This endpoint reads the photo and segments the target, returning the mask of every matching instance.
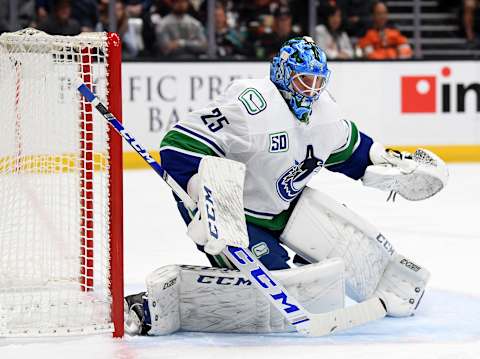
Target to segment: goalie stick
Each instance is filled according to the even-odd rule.
[[[263,264],[258,261],[248,248],[241,248],[228,245],[223,252],[241,272],[251,280],[274,307],[278,309],[289,323],[293,325],[300,333],[311,336],[321,336],[367,323],[381,318],[386,315],[385,307],[379,298],[373,298],[355,305],[320,314],[310,313],[277,281],[273,277]],[[79,78],[76,85],[78,90],[97,110],[108,122],[150,166],[155,172],[161,176],[192,213],[196,211],[196,204],[183,189],[162,167],[156,160],[152,158],[146,149],[136,141],[134,137],[128,133],[120,122],[108,110],[83,82]]]

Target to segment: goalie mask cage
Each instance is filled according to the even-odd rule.
[[[80,78],[106,103],[117,118],[121,118],[121,45],[118,35],[111,33],[90,33],[77,36],[51,36],[33,29],[26,29],[18,32],[0,34],[0,336],[28,336],[81,334],[114,332],[114,336],[123,336],[122,160],[121,139],[79,94],[75,87],[75,80]]]

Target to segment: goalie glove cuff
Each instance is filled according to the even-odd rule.
[[[369,156],[371,161],[374,165],[385,164],[386,162],[385,157],[387,153],[387,151],[384,146],[384,145],[378,142],[374,142],[370,148],[369,152]]]
[[[414,171],[418,165],[418,163],[414,161],[412,154],[408,152],[404,151],[399,151],[394,149],[386,148],[381,144],[377,142],[374,142],[371,147],[369,153],[370,159],[373,165],[382,165],[386,166],[397,167],[405,173],[410,173]]]

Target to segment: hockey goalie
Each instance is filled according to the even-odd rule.
[[[203,179],[199,169],[209,158],[209,163],[231,160],[245,164],[245,177],[242,190],[250,250],[272,273],[311,313],[321,313],[344,307],[345,295],[359,303],[373,297],[379,297],[389,316],[402,317],[415,315],[429,278],[429,271],[409,257],[396,252],[391,242],[374,227],[345,206],[307,184],[322,167],[362,181],[364,185],[387,191],[413,201],[429,198],[441,190],[447,183],[448,173],[444,162],[433,153],[420,148],[412,154],[387,149],[380,143],[358,130],[355,123],[344,117],[337,104],[326,88],[330,75],[325,53],[307,36],[286,41],[272,61],[269,78],[236,80],[208,107],[192,112],[169,131],[163,139],[160,151],[162,166],[188,193],[194,201],[198,201]],[[147,291],[125,297],[126,329],[131,334],[165,335],[180,330],[194,331],[260,333],[292,331],[293,327],[283,317],[235,267],[223,253],[226,243],[209,240],[205,232],[205,218],[191,211],[176,197],[179,211],[188,228],[187,232],[200,250],[206,254],[212,267],[170,265],[156,270],[147,277]],[[290,268],[286,247],[293,251],[295,268]],[[218,171],[218,180],[222,182],[222,172]],[[228,186],[224,194],[228,198]]]

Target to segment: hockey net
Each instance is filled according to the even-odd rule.
[[[97,33],[83,34],[75,37],[53,36],[31,29],[26,29],[18,32],[0,34],[0,236],[0,336],[27,336],[79,334],[113,332],[116,337],[123,334],[122,202],[121,149],[120,138],[109,131],[107,123],[94,113],[92,107],[82,99],[73,85],[79,77],[121,118],[120,43],[117,34]]]

